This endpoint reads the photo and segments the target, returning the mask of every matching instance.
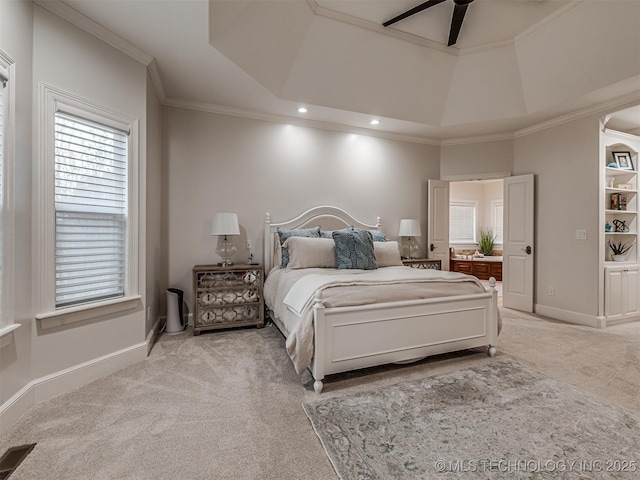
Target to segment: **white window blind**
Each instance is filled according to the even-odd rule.
[[[493,201],[492,203],[493,223],[493,227],[496,234],[496,243],[501,244],[503,243],[503,201]]]
[[[124,296],[126,255],[128,135],[112,128],[64,113],[58,112],[55,117],[55,303],[57,308],[93,302],[105,299]]]
[[[450,202],[450,243],[476,243],[476,204],[468,202]]]

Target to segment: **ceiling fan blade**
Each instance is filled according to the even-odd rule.
[[[453,15],[450,29],[450,33],[448,42],[448,46],[454,45],[456,43],[464,18],[468,5],[468,4],[461,5],[456,3]]]
[[[386,27],[406,18],[445,1],[446,0],[429,0],[393,18],[383,23],[382,25]]]

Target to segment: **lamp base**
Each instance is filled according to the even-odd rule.
[[[216,252],[221,258],[221,262],[218,263],[219,266],[229,266],[233,265],[231,258],[236,252],[236,248],[226,236],[223,239],[219,240]]]

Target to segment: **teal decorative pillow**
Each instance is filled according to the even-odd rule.
[[[333,239],[332,235],[334,231],[349,232],[353,231],[355,227],[351,226],[349,226],[345,228],[340,230],[335,230],[329,231],[321,230],[320,233],[320,237],[323,238]]]
[[[336,247],[337,269],[355,269],[372,270],[378,268],[374,253],[373,237],[370,231],[363,230],[349,232],[341,231],[334,231],[332,235]]]
[[[386,241],[386,237],[385,237],[384,233],[378,230],[366,230],[372,234],[373,241],[378,241],[382,242]],[[327,231],[321,230],[319,235],[323,238],[333,238],[331,234],[335,231]],[[358,229],[352,226],[349,226],[344,229],[338,230],[337,231],[345,232],[366,231],[364,230]]]
[[[373,241],[380,242],[385,242],[386,240],[384,233],[378,230],[365,230],[371,233],[373,240]],[[357,231],[365,231],[358,229],[355,228],[352,230]]]
[[[281,247],[281,255],[282,259],[280,267],[282,268],[286,268],[289,262],[289,253],[286,247],[282,246],[288,238],[293,237],[307,237],[316,238],[320,237],[320,227],[315,227],[307,229],[296,229],[292,230],[284,229],[277,228]]]

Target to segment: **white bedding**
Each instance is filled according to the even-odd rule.
[[[292,269],[276,267],[270,271],[264,286],[265,302],[283,324],[287,336],[286,347],[298,374],[309,366],[313,355],[313,302],[316,292],[320,291],[322,303],[326,307],[357,305],[481,293],[485,291],[481,283],[474,277],[454,272],[417,269],[401,266],[394,266],[371,270],[343,270],[324,268]]]

